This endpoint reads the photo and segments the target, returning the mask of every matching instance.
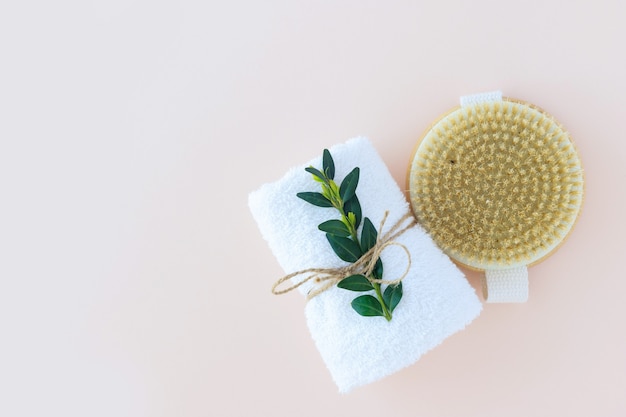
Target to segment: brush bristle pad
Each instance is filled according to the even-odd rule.
[[[583,178],[580,160],[568,134],[548,115],[531,105],[510,101],[487,102],[459,108],[446,115],[429,130],[419,145],[410,166],[409,189],[411,204],[417,219],[437,243],[448,255],[462,264],[478,269],[486,269],[521,266],[536,262],[554,250],[573,227],[582,203]]]

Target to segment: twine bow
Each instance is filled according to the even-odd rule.
[[[310,268],[297,271],[280,278],[272,287],[272,294],[279,295],[292,291],[307,282],[312,280],[319,285],[312,289],[307,295],[307,301],[329,289],[348,276],[359,274],[363,275],[373,284],[379,284],[394,285],[402,281],[408,273],[411,265],[411,256],[407,247],[394,240],[416,224],[416,219],[408,212],[399,220],[383,236],[379,234],[373,247],[365,253],[355,262],[347,266],[335,268]],[[397,278],[393,280],[376,279],[370,276],[382,252],[390,246],[397,246],[403,249],[407,256],[407,266],[404,272]],[[284,282],[301,275],[307,275],[306,278],[287,288],[279,290],[278,287]],[[389,213],[387,210],[380,223],[379,229],[381,232]]]

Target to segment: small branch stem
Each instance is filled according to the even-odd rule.
[[[376,296],[382,308],[384,316],[387,321],[391,321],[392,317],[391,313],[387,307],[382,296],[381,285],[377,283],[373,284]],[[360,245],[358,238],[356,229],[352,226],[348,219],[343,210],[338,208],[342,216],[342,218],[346,224],[350,224],[350,231],[352,240],[356,243]]]
[[[333,198],[330,199],[332,204],[338,210],[341,215],[343,223],[348,226],[352,240],[360,246],[357,231],[353,224],[349,221],[348,217],[344,211],[343,204],[344,204],[340,197],[333,195]],[[376,282],[373,286],[378,300],[382,308],[384,316],[387,321],[391,321],[392,317],[391,313],[387,307],[384,301],[381,290],[381,285]],[[326,179],[327,184],[329,189],[331,189],[330,184],[330,180]],[[331,194],[332,196],[332,189]]]
[[[373,284],[375,289],[376,295],[382,307],[384,315],[387,321],[391,321],[392,317],[391,313],[388,309],[383,299],[381,291],[381,287],[380,284]]]

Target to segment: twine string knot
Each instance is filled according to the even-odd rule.
[[[332,268],[310,268],[297,271],[284,276],[275,282],[272,288],[272,294],[279,295],[292,291],[307,282],[312,281],[318,284],[307,295],[307,301],[326,291],[347,277],[359,274],[364,276],[373,284],[396,285],[406,277],[411,267],[411,256],[407,247],[395,240],[414,225],[416,221],[409,211],[384,234],[378,234],[375,244],[354,263],[342,267]],[[398,278],[391,280],[372,278],[372,273],[383,251],[391,246],[397,246],[404,250],[407,257],[407,265],[405,270]],[[299,276],[305,276],[304,279],[284,289],[278,289],[284,282]],[[381,232],[389,214],[386,210],[378,228]]]

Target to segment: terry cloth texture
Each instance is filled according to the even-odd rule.
[[[403,282],[403,298],[393,313],[393,318],[389,323],[382,317],[362,317],[353,310],[350,303],[356,297],[363,294],[334,287],[308,301],[305,308],[307,323],[313,339],[340,392],[347,392],[357,387],[376,381],[416,362],[422,355],[442,342],[445,338],[462,329],[480,314],[482,304],[462,273],[434,243],[421,227],[416,225],[397,238],[397,242],[406,246],[411,253],[411,267]],[[321,168],[321,152],[319,157],[292,169],[280,180],[263,186],[249,195],[249,206],[263,236],[286,274],[309,268],[333,268],[348,265],[336,256],[323,233],[316,227],[322,222],[339,216],[335,209],[316,207],[296,197],[297,192],[320,191],[320,187],[304,169],[307,165]],[[334,159],[336,169],[335,180],[338,184],[355,167],[360,167],[360,179],[356,192],[362,207],[363,217],[369,217],[377,229],[386,211],[390,213],[381,234],[393,226],[409,209],[408,202],[371,143],[366,138],[355,138],[329,149]],[[406,253],[401,248],[392,246],[383,251],[384,279],[390,280],[401,276],[407,265]],[[297,289],[305,296],[314,284],[310,281]],[[296,277],[293,281],[301,280],[305,277]]]

